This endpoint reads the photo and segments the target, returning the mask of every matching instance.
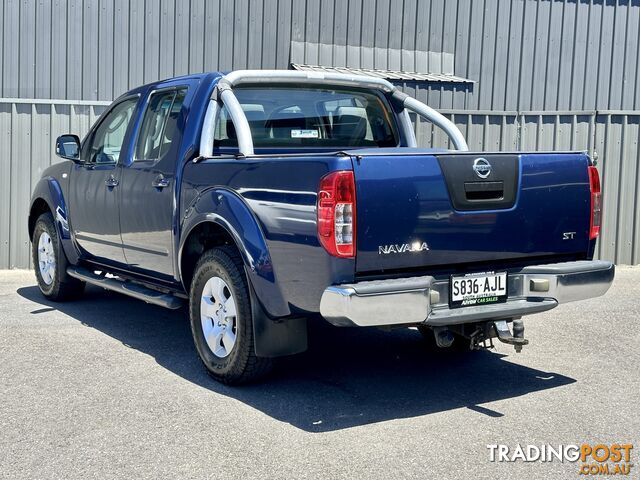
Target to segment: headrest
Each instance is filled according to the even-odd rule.
[[[161,115],[156,115],[154,121],[150,126],[149,130],[146,134],[145,152],[148,154],[152,154],[153,147],[156,141],[161,133],[164,123],[165,117]]]
[[[336,116],[333,123],[333,137],[340,139],[349,139],[354,142],[362,140],[366,138],[369,127],[366,111],[363,107],[339,107],[336,112]]]
[[[244,112],[248,122],[254,138],[264,138],[267,134],[265,126],[265,115],[264,111],[258,110],[248,110]],[[229,117],[226,124],[227,136],[230,139],[236,139],[237,137],[234,125]]]
[[[291,131],[295,129],[305,129],[306,125],[305,118],[302,113],[296,112],[276,112],[266,123],[266,128],[271,130],[273,138],[277,138],[282,139],[287,138],[291,138]]]

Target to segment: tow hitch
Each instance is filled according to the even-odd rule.
[[[524,338],[524,325],[522,320],[518,319],[513,321],[513,336],[506,321],[502,320],[493,322],[493,327],[496,333],[497,337],[501,342],[513,345],[516,352],[520,352],[523,346],[529,344],[528,340]]]
[[[528,340],[524,338],[524,323],[520,318],[513,320],[513,335],[509,327],[506,320],[499,320],[488,322],[478,327],[470,336],[470,346],[472,350],[489,349],[493,348],[493,338],[497,337],[501,342],[513,345],[516,352],[520,352],[523,346],[529,344]]]

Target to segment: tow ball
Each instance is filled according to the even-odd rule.
[[[524,324],[521,319],[513,320],[513,334],[512,334],[506,321],[504,320],[494,321],[492,325],[497,337],[501,342],[513,345],[516,352],[520,352],[523,346],[529,344],[528,340],[524,338]]]
[[[520,352],[523,346],[529,344],[528,340],[524,338],[524,322],[520,319],[513,319],[513,334],[511,331],[506,320],[499,320],[487,322],[478,328],[470,336],[470,345],[471,349],[489,349],[493,348],[493,337],[497,338],[501,342],[513,345],[516,352]]]

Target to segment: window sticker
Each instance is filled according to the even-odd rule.
[[[291,138],[311,138],[315,139],[319,138],[319,134],[318,130],[314,129],[292,129],[291,132]]]

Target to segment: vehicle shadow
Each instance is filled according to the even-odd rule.
[[[310,325],[310,348],[305,354],[279,360],[276,372],[261,384],[238,387],[223,386],[208,377],[198,358],[192,341],[186,309],[171,311],[90,286],[82,299],[67,303],[56,303],[46,300],[35,286],[18,288],[17,294],[37,304],[31,314],[36,315],[55,309],[118,340],[127,346],[152,356],[158,364],[186,380],[217,393],[237,399],[280,421],[285,422],[309,432],[324,432],[400,418],[408,418],[465,407],[492,417],[501,417],[501,413],[479,405],[574,383],[574,379],[556,373],[540,371],[506,361],[504,355],[488,352],[457,353],[439,350],[429,350],[418,332],[408,329],[386,332],[375,329],[341,329],[319,322]]]

